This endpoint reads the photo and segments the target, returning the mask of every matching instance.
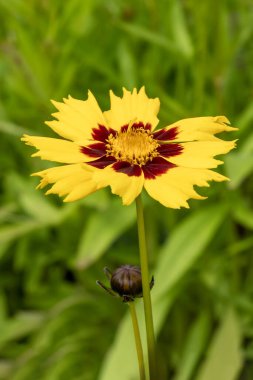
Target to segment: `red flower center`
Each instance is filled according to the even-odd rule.
[[[90,157],[97,158],[94,160],[86,163],[90,165],[102,169],[110,165],[115,171],[122,172],[130,176],[139,176],[143,173],[146,179],[151,179],[166,172],[171,168],[176,166],[169,161],[169,157],[181,154],[183,147],[179,144],[173,142],[177,135],[177,128],[173,128],[169,130],[162,129],[155,132],[151,132],[151,124],[138,123],[131,123],[122,127],[118,132],[112,128],[108,129],[101,125],[93,129],[92,136],[95,142],[85,147],[81,147],[81,152]]]

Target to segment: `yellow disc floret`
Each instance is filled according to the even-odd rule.
[[[115,157],[119,161],[125,161],[135,165],[144,166],[148,161],[152,161],[153,158],[158,156],[157,148],[159,145],[153,138],[151,132],[142,128],[137,129],[130,126],[126,130],[120,131],[115,137],[111,133],[107,139],[106,150],[106,155]]]

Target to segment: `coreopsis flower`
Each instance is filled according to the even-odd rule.
[[[102,112],[94,96],[89,91],[87,100],[77,100],[70,96],[62,102],[52,102],[59,112],[52,113],[56,120],[45,122],[49,127],[64,139],[23,135],[22,139],[25,143],[39,149],[31,156],[40,157],[44,160],[54,161],[65,165],[50,168],[33,174],[42,178],[38,188],[43,188],[48,185],[53,185],[45,194],[57,194],[65,197],[64,202],[70,202],[83,198],[99,189],[110,186],[112,193],[119,195],[122,199],[124,205],[130,205],[144,188],[149,195],[165,206],[173,208],[189,207],[187,202],[190,198],[199,199],[205,198],[196,192],[194,186],[209,186],[208,181],[212,180],[220,182],[229,179],[224,176],[212,170],[222,163],[213,156],[227,153],[235,147],[235,141],[225,141],[214,136],[220,132],[231,131],[237,129],[230,126],[227,118],[223,116],[190,118],[181,120],[160,129],[156,129],[159,121],[157,117],[160,105],[159,98],[149,99],[143,86],[138,93],[136,89],[131,92],[123,89],[123,98],[116,96],[111,90],[110,95],[111,106],[109,111]]]

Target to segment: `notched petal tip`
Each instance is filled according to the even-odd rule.
[[[33,145],[30,140],[30,136],[26,134],[25,134],[19,139],[27,145],[29,145],[33,146]]]
[[[40,183],[36,186],[36,190],[42,189],[46,187],[49,183],[49,182],[46,178],[42,178],[40,181]]]
[[[156,107],[156,113],[158,113],[160,108],[160,99],[156,97],[157,98],[153,98],[154,103],[155,101]]]
[[[216,174],[220,176],[221,177],[216,176],[218,177],[214,180],[217,182],[221,182],[228,181],[228,182],[232,180],[230,178],[220,174],[216,172]]]
[[[89,89],[87,93],[88,97],[87,96],[87,100],[91,100],[91,99],[96,101],[95,97],[90,89]]]
[[[163,204],[166,208],[167,207],[179,210],[183,208],[189,209],[190,207],[188,203],[189,202],[184,201],[186,202],[181,202],[181,204],[177,204],[176,206],[176,204],[168,206],[167,206],[162,202],[158,199],[157,199],[159,203]]]
[[[124,206],[128,206],[133,203],[133,200],[130,200],[122,198],[121,197],[123,207]],[[116,193],[113,194],[118,195]]]
[[[229,119],[225,116],[221,115],[222,116],[215,116],[213,119],[214,122],[223,123],[230,125],[230,123]]]
[[[38,151],[34,153],[30,156],[33,157],[41,157],[42,160],[43,158],[40,151]]]
[[[36,148],[36,146],[32,141],[28,140],[24,142],[26,143],[25,144],[32,147]],[[30,156],[33,157],[33,155]]]
[[[52,129],[56,126],[58,125],[58,120],[48,120],[50,121],[45,121],[44,124],[45,124],[51,128]],[[54,116],[56,119],[56,115],[60,114],[58,112],[51,115]]]
[[[144,85],[140,88],[139,93],[140,94],[142,93],[146,95],[145,86]]]
[[[185,202],[185,203],[181,205],[178,207],[177,206],[178,209],[185,208],[189,209],[190,207],[188,203],[189,202]]]
[[[46,195],[54,194],[54,191],[53,193],[52,188],[51,188],[45,192],[45,196]]]
[[[113,102],[118,102],[122,100],[121,98],[114,94],[113,90],[110,89],[109,91],[109,95],[111,107],[113,107],[111,106],[116,103]],[[104,113],[111,112],[109,111],[105,111]]]
[[[131,91],[128,90],[124,87],[122,87],[123,95],[127,95],[127,94],[131,95]],[[133,93],[135,89],[136,90],[134,87],[133,91]]]
[[[62,105],[62,103],[54,100],[52,98],[50,101],[54,106],[56,109],[60,110],[60,109]]]
[[[118,98],[114,93],[112,89],[110,89],[109,92],[110,99],[112,97],[114,97]]]
[[[231,124],[228,118],[227,117],[222,115],[223,116],[218,116],[214,117],[214,122],[221,124],[224,124],[226,127],[225,131],[227,132],[234,131],[238,130],[239,128],[231,126]]]
[[[40,175],[41,172],[38,172],[30,174],[31,177],[42,177],[41,173]]]
[[[80,199],[72,199],[72,197],[69,193],[63,200],[64,203],[69,203],[75,201]]]

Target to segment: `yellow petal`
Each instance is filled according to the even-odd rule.
[[[220,140],[214,135],[218,133],[238,130],[237,129],[228,125],[230,121],[224,116],[217,116],[215,117],[204,117],[190,118],[184,119],[172,124],[165,129],[169,129],[167,130],[177,127],[178,133],[177,137],[174,141],[184,141],[207,140],[205,141],[214,140]]]
[[[223,161],[212,158],[217,155],[224,154],[228,152],[235,147],[236,141],[224,141],[219,139],[219,141],[202,141],[190,142],[179,144],[183,147],[183,151],[180,155],[169,158],[169,161],[179,166],[182,166],[190,168],[215,168],[219,165],[223,163]]]
[[[91,180],[89,181],[85,181],[74,188],[64,200],[64,202],[72,202],[83,198],[98,190],[98,188],[96,184]]]
[[[61,196],[67,195],[63,202],[68,202],[76,200],[83,198],[98,189],[97,184],[92,180],[94,168],[90,167],[88,165],[76,164],[51,168],[40,172],[34,173],[33,176],[38,176],[42,178],[42,179],[38,188],[42,188],[49,184],[54,184],[45,194],[57,194]]]
[[[48,183],[54,183],[57,181],[70,176],[73,175],[80,175],[84,174],[89,176],[90,177],[92,176],[92,172],[94,171],[92,166],[87,165],[83,164],[69,164],[71,165],[67,165],[59,166],[43,170],[32,174],[32,176],[38,176],[42,178],[47,178]]]
[[[96,128],[100,124],[106,126],[106,121],[102,112],[93,94],[89,90],[88,95],[88,99],[84,101],[82,100],[75,99],[70,96],[66,99],[64,99],[64,103],[53,101],[52,102],[59,112],[53,113],[53,115],[57,120],[46,122],[46,124],[58,134],[63,137],[79,143],[84,145],[87,140],[91,137],[92,128]]]
[[[119,195],[122,199],[123,205],[127,205],[131,204],[134,200],[140,193],[142,191],[144,180],[143,175],[138,177],[134,176],[129,176],[123,173],[116,172],[111,168],[107,168],[102,170],[94,172],[93,178],[99,187],[103,187],[110,186],[113,194]]]
[[[88,159],[85,155],[80,152],[80,146],[74,143],[69,141],[51,138],[44,137],[32,136],[25,135],[20,139],[28,145],[34,146],[39,150],[31,156],[33,157],[41,157],[41,159],[45,159],[50,161],[54,161],[62,163],[79,163],[83,162]]]
[[[111,127],[117,130],[124,125],[131,123],[137,122],[150,123],[152,126],[152,130],[157,125],[159,121],[157,117],[159,110],[160,106],[160,102],[158,98],[151,99],[147,97],[144,87],[142,87],[138,94],[136,88],[131,92],[123,88],[123,96],[122,98],[115,96],[111,90],[110,92],[111,108],[109,111],[103,112],[110,126]]]
[[[149,195],[165,206],[172,208],[189,207],[187,200],[191,199],[205,199],[205,197],[200,196],[195,190],[193,186],[195,185],[200,186],[209,186],[208,181],[212,180],[220,182],[229,179],[220,174],[207,169],[202,169],[182,168],[178,167],[169,170],[166,174],[159,176],[152,180],[145,180],[144,186]]]
[[[177,209],[182,207],[189,208],[189,206],[185,199],[186,197],[184,193],[176,188],[167,184],[165,180],[165,175],[157,177],[155,180],[149,180],[145,182],[144,186],[149,195],[156,200],[166,207],[175,208]]]
[[[85,189],[86,185],[87,184],[85,183],[90,181],[92,176],[90,172],[84,170],[81,166],[81,165],[77,164],[76,167],[72,167],[71,173],[67,170],[66,169],[64,174],[61,170],[61,176],[63,176],[56,181],[50,181],[55,183],[46,193],[46,195],[51,194],[57,194],[61,196],[68,194],[75,190],[77,186],[82,185]],[[50,178],[50,174],[47,174],[47,178]],[[52,177],[52,172],[51,174],[51,179]],[[68,176],[67,172],[69,172]]]

